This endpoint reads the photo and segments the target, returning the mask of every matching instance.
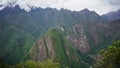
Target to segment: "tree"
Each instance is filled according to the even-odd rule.
[[[115,42],[110,46],[107,46],[109,47],[101,51],[101,54],[102,58],[96,62],[98,63],[95,64],[95,68],[119,68],[120,66],[120,40]]]
[[[9,68],[60,68],[60,64],[58,63],[54,63],[52,60],[48,59],[46,60],[41,62],[37,62],[33,60],[27,60],[24,62],[22,62],[13,66],[9,66]]]

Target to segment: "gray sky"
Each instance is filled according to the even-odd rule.
[[[12,3],[15,2],[15,5],[19,5],[21,8],[27,10],[25,11],[30,11],[29,5],[30,6],[38,7],[47,8],[45,7],[57,8],[58,10],[62,8],[68,9],[70,10],[74,10],[78,11],[83,9],[86,8],[87,8],[92,11],[96,11],[97,13],[101,15],[102,14],[103,14],[107,13],[111,11],[115,11],[119,9],[120,9],[120,0],[0,0],[0,5],[2,5],[4,6],[0,8],[1,11],[8,3]]]

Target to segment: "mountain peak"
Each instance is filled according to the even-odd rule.
[[[86,8],[82,10],[79,12],[79,13],[83,15],[85,14],[89,15],[88,14],[92,15],[99,16],[95,11],[90,11],[90,10]]]
[[[90,12],[90,10],[86,8],[80,11],[81,12]]]
[[[78,12],[81,14],[90,14],[91,11],[88,9],[86,8],[80,11]]]

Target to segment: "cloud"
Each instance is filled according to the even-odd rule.
[[[45,7],[57,8],[58,10],[62,8],[68,9],[70,10],[74,10],[78,11],[83,9],[85,8],[89,8],[87,9],[93,10],[99,13],[99,14],[103,14],[113,10],[118,10],[120,8],[120,4],[119,0],[0,0],[0,5],[5,5],[1,7],[0,8],[1,9],[2,9],[6,6],[11,3],[16,3],[12,6],[18,5],[22,8],[20,9],[25,9],[26,11],[30,11],[31,9],[29,8],[33,6],[34,7],[38,7],[47,8]]]
[[[108,0],[109,4],[114,5],[120,5],[120,0]]]
[[[36,7],[40,7],[44,8],[48,7],[55,8],[59,9],[63,7],[63,4],[67,2],[67,0],[18,0],[15,5],[19,5],[21,8],[26,10],[29,11],[31,9],[28,7],[33,7],[31,6]]]

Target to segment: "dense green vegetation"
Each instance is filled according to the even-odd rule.
[[[33,60],[27,60],[24,62],[18,63],[20,64],[12,65],[8,65],[2,62],[0,64],[0,68],[60,68],[60,67],[59,63],[54,63],[52,60],[48,59],[42,62],[37,62]]]
[[[96,13],[87,9],[77,12],[64,9],[58,10],[49,8],[41,9],[43,8],[38,8],[34,9],[29,12],[25,12],[25,11],[20,9],[19,6],[15,6],[14,8],[8,7],[1,11],[0,12],[0,67],[5,68],[25,68],[32,68],[36,67],[45,68],[67,68],[65,67],[74,68],[89,68],[91,64],[92,65],[94,61],[93,60],[90,56],[92,55],[90,54],[97,54],[100,50],[105,48],[115,40],[120,39],[120,26],[119,24],[120,20],[114,21],[112,23],[108,23],[108,21],[104,19]],[[53,49],[55,54],[54,59],[49,57],[47,44],[46,43],[45,38],[44,40],[46,51],[43,51],[48,55],[46,55],[48,60],[44,60],[41,62],[37,62],[31,59],[30,53],[30,49],[34,46],[33,43],[36,44],[35,39],[36,41],[38,37],[44,38],[44,36],[50,36],[53,45]],[[120,41],[117,42],[111,46],[107,48],[108,49],[102,51],[102,55],[103,59],[99,62],[97,66],[103,68],[108,68],[112,67],[113,68],[117,68],[119,63],[117,60],[119,60],[119,45],[118,47],[119,42]],[[79,40],[75,43],[83,41],[84,41],[86,38],[91,50],[84,54],[82,53],[73,46],[76,44],[71,43],[66,37],[71,34],[72,34],[72,39],[74,42],[77,38]],[[34,54],[39,56],[39,47],[36,47],[36,54]],[[64,28],[63,32],[59,29]],[[80,36],[81,34],[82,33],[86,36]],[[70,32],[72,33],[68,33],[68,30],[72,31]],[[83,46],[83,48],[88,48],[84,46]],[[75,29],[73,28],[75,25]],[[53,28],[55,29],[50,29]],[[80,39],[83,38],[85,39]]]
[[[16,26],[10,25],[8,26],[4,26],[4,28],[5,29],[1,30],[0,37],[0,60],[4,60],[6,62],[10,64],[15,64],[19,62],[24,61],[24,60],[29,58],[29,54],[28,53],[30,49],[33,44],[34,40],[34,37],[30,34],[22,30],[19,30],[21,29],[14,27]]]
[[[66,65],[68,63],[68,59],[65,52],[67,51],[65,51],[64,42],[65,44],[64,38],[61,33],[57,30],[55,29],[53,29],[49,32],[52,34],[50,34],[53,42],[54,50],[55,48],[56,58],[60,58],[55,60],[60,61],[62,61],[62,64]]]
[[[60,63],[63,67],[61,68],[68,66],[70,68],[88,68],[90,64],[93,64],[89,62],[92,62],[92,59],[91,58],[84,55],[84,56],[75,49],[72,43],[67,40],[62,33],[62,31],[56,28],[57,29],[51,29],[48,31],[52,39],[55,51],[56,55],[56,57],[55,62],[57,59],[58,63],[59,61]],[[69,54],[68,56],[66,52],[69,52]],[[83,62],[85,63],[82,63]]]
[[[62,33],[62,31],[57,28],[52,28],[54,29],[49,29],[49,31],[45,33],[44,37],[45,36],[50,36],[52,41],[53,46],[55,50],[54,53],[55,51],[55,56],[54,61],[60,63],[61,67],[64,68],[68,66],[69,67],[76,67],[74,68],[79,67],[80,67],[79,63],[80,64],[79,58],[77,56],[78,55],[72,44],[66,39]],[[69,52],[69,55],[66,54],[66,52]],[[74,60],[77,59],[78,59],[78,61]],[[75,56],[76,55],[76,58]]]
[[[115,42],[110,46],[107,46],[109,47],[101,51],[101,56],[100,60],[98,60],[95,66],[95,68],[119,68],[120,66],[120,40]]]

